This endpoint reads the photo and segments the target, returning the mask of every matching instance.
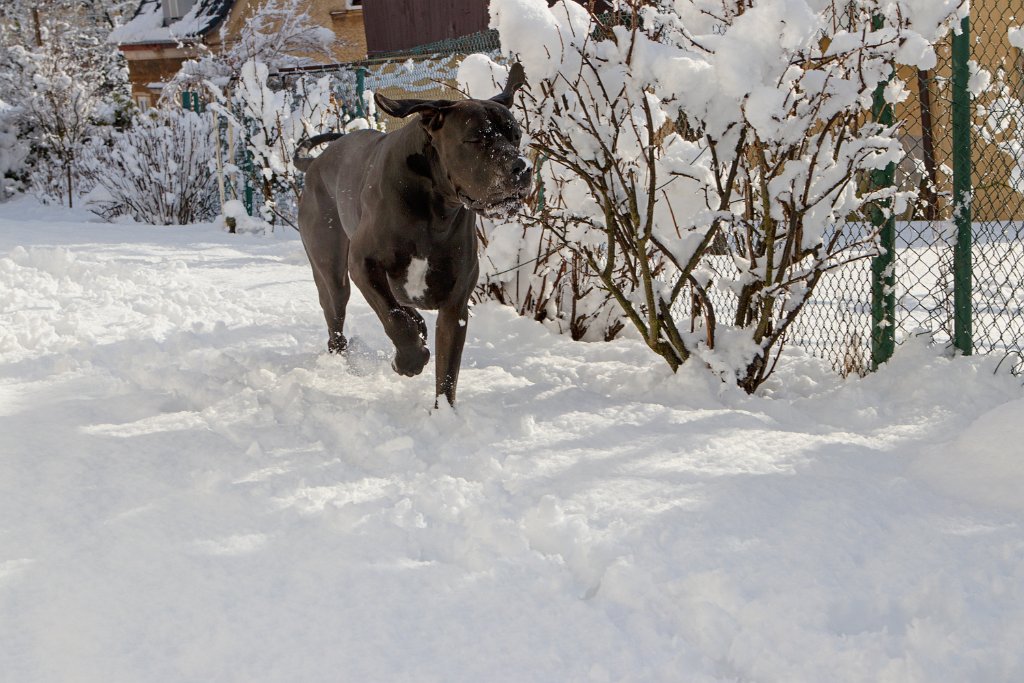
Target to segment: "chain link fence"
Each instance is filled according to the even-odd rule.
[[[446,99],[455,100],[463,99],[465,95],[458,90],[456,79],[459,63],[466,54],[483,53],[497,58],[500,48],[497,31],[491,30],[455,39],[433,43],[399,53],[385,53],[366,65],[365,88],[392,98]],[[385,130],[394,130],[406,124],[408,120],[396,118],[380,113]]]
[[[497,31],[490,30],[461,37],[423,45],[405,51],[380,53],[372,59],[356,62],[290,70],[285,78],[285,85],[293,84],[299,77],[329,74],[336,83],[335,91],[340,100],[353,103],[349,107],[362,116],[368,107],[364,96],[366,92],[377,93],[393,98],[446,99],[459,100],[466,96],[457,89],[456,76],[460,62],[467,54],[482,53],[498,58],[500,48]],[[406,124],[407,120],[395,118],[378,111],[376,115],[378,125],[385,131],[395,130]]]
[[[911,96],[895,112],[903,122],[903,140],[908,156],[897,171],[895,183],[920,189],[919,201],[898,225],[896,245],[896,331],[903,336],[925,330],[939,342],[951,343],[963,351],[1003,355],[1016,371],[1024,370],[1024,222],[1024,89],[1022,52],[1010,40],[1024,14],[1024,0],[975,0],[960,33],[939,46],[937,67],[926,71],[902,71],[898,75],[911,86]]]
[[[906,158],[891,171],[891,183],[920,191],[918,202],[883,226],[884,256],[848,263],[824,275],[786,341],[828,361],[842,374],[864,374],[890,357],[894,345],[919,334],[967,352],[1002,355],[1016,372],[1024,371],[1024,135],[1024,56],[1015,43],[1024,46],[1024,30],[1017,40],[1015,15],[1024,18],[1024,0],[974,0],[966,30],[937,46],[938,64],[925,72],[903,68],[893,75],[906,82],[910,97],[894,107],[876,108],[876,115],[884,116],[887,108],[900,124]],[[455,76],[462,57],[473,53],[500,54],[497,32],[489,31],[360,62],[306,70],[308,74],[329,73],[338,81],[338,96],[365,106],[363,94],[370,90],[393,98],[460,99]],[[720,319],[729,319],[730,301],[721,293],[715,303]],[[394,130],[407,122],[377,113],[383,130]],[[861,239],[868,225],[845,225],[846,239]]]
[[[1017,39],[1018,26],[1024,22],[1024,0],[1004,0],[1000,2],[977,2],[972,14],[973,34],[981,39],[974,47],[974,59],[994,76],[992,84],[976,103],[972,152],[974,163],[972,182],[974,190],[973,314],[974,346],[977,351],[1007,355],[1018,372],[1024,370],[1024,185],[1024,34]]]

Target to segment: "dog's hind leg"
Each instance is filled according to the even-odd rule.
[[[323,201],[315,190],[307,185],[307,190],[299,209],[299,229],[311,266],[328,330],[328,352],[339,353],[347,349],[347,341],[343,332],[347,306],[351,291],[348,264],[350,241],[341,225],[336,208],[331,201]]]
[[[328,351],[333,354],[345,351],[347,347],[347,340],[343,332],[347,307],[351,291],[351,286],[347,265],[349,240],[340,229],[343,236],[339,241],[339,254],[337,260],[332,259],[327,263],[313,264],[314,279],[318,289],[320,303],[323,310],[328,330]]]
[[[437,320],[435,342],[437,354],[436,361],[436,397],[445,396],[451,406],[455,406],[456,391],[463,349],[467,335],[468,307],[465,302],[440,308]]]

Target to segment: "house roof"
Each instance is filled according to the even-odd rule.
[[[163,0],[142,0],[131,20],[113,30],[108,37],[108,41],[119,45],[165,43],[176,43],[182,40],[195,39],[206,35],[219,25],[234,4],[235,0],[197,0],[184,17],[164,26]]]

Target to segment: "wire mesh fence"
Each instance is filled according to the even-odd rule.
[[[975,51],[977,62],[994,74],[994,81],[978,103],[973,155],[975,159],[973,181],[975,196],[973,279],[974,286],[973,317],[975,349],[988,353],[1010,354],[1018,372],[1024,368],[1024,222],[1024,103],[1024,59],[1021,48],[1024,42],[1015,39],[1019,17],[1024,18],[1024,0],[1005,0],[999,3],[978,2],[971,20],[975,22],[975,32],[981,39]]]
[[[466,54],[483,53],[497,58],[500,49],[497,31],[491,30],[455,39],[433,43],[399,53],[384,53],[372,62],[366,63],[364,84],[367,89],[392,98],[409,97],[427,99],[463,99],[464,95],[458,90],[456,79],[459,64]],[[406,124],[407,120],[399,119],[380,113],[385,130],[394,130]]]
[[[940,342],[954,343],[966,351],[1004,355],[1018,372],[1024,369],[1024,283],[1024,233],[1021,221],[1024,216],[1024,145],[1024,87],[1021,50],[1010,42],[1024,11],[1024,0],[976,0],[961,33],[939,46],[936,68],[899,74],[911,87],[911,95],[896,113],[904,121],[903,135],[907,156],[897,173],[896,184],[918,188],[921,196],[900,228],[897,246],[897,328],[903,335],[926,329]],[[957,175],[966,190],[965,202],[955,201]],[[960,68],[966,81],[961,91],[955,69]],[[963,52],[957,56],[954,41],[962,40]],[[961,320],[957,320],[958,295],[962,298]],[[966,115],[957,121],[958,100]],[[958,145],[961,167],[957,168]]]

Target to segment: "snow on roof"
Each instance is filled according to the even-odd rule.
[[[194,38],[205,35],[223,20],[234,3],[234,0],[197,0],[184,17],[164,26],[163,0],[142,0],[134,16],[125,24],[114,29],[108,37],[108,42],[124,45],[129,44],[176,42],[183,39]]]

